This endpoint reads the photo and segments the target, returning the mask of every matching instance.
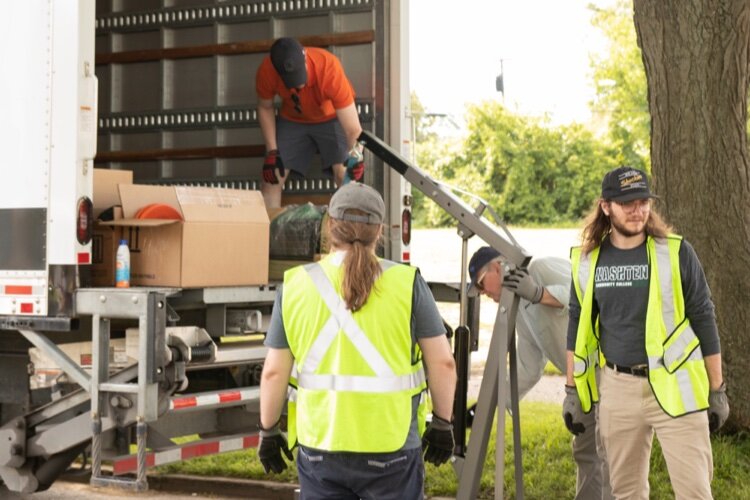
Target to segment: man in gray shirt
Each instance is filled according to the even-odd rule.
[[[578,430],[583,413],[589,413],[598,402],[598,428],[609,468],[612,491],[616,498],[648,500],[649,496],[648,471],[653,434],[659,438],[676,498],[712,498],[710,486],[713,467],[709,429],[717,429],[725,422],[729,411],[722,374],[720,348],[713,305],[703,271],[692,247],[672,230],[653,209],[647,176],[644,172],[628,167],[621,167],[606,173],[602,183],[602,194],[583,231],[583,245],[571,251],[572,279],[568,341],[566,397],[563,412],[567,427],[572,431]]]

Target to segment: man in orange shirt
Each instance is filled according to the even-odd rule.
[[[334,55],[324,49],[302,46],[296,39],[285,37],[275,41],[268,56],[263,60],[256,74],[256,89],[258,96],[258,117],[267,151],[263,167],[263,180],[261,188],[267,207],[280,207],[281,191],[290,169],[304,176],[308,172],[314,152],[319,152],[325,170],[330,170],[338,187],[346,180],[361,181],[364,173],[362,149],[357,140],[362,131],[354,101],[354,91],[344,72],[340,62]],[[282,103],[278,118],[274,114],[273,100],[276,95],[280,96]]]

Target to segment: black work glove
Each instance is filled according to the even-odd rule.
[[[452,423],[439,417],[433,413],[431,422],[425,431],[422,437],[422,446],[425,461],[438,465],[447,462],[453,454],[454,448],[453,426]]]
[[[279,184],[279,177],[285,177],[285,169],[278,149],[274,149],[272,150],[268,151],[265,157],[263,165],[262,174],[263,179],[266,183],[273,184]],[[278,168],[278,178],[276,171]]]
[[[585,427],[582,421],[584,413],[581,406],[580,400],[578,396],[576,388],[566,385],[565,388],[566,395],[563,404],[562,414],[566,427],[572,434],[576,436],[585,432]]]
[[[365,167],[363,151],[363,146],[358,143],[350,150],[349,154],[344,163],[346,170],[343,183],[344,185],[351,181],[360,182],[364,175]]]
[[[710,432],[714,432],[721,428],[727,419],[730,411],[728,401],[726,395],[726,384],[723,382],[717,390],[711,390],[709,394],[709,407],[708,411],[709,423],[709,428]]]
[[[283,471],[287,467],[286,463],[282,457],[282,452],[286,455],[287,459],[293,461],[293,456],[289,448],[285,437],[280,431],[278,423],[270,429],[265,429],[259,426],[260,443],[258,449],[258,456],[263,466],[266,473],[270,472],[279,473]]]
[[[522,268],[516,268],[503,280],[503,287],[512,291],[518,296],[527,300],[533,304],[537,304],[541,301],[543,294],[543,287],[538,284],[529,274],[527,269]]]

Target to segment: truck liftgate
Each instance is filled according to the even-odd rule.
[[[476,235],[498,251],[515,267],[526,267],[532,258],[515,240],[486,202],[480,200],[476,210],[470,207],[447,186],[431,178],[417,167],[412,165],[378,137],[366,131],[359,138],[365,147],[396,171],[454,218],[458,224],[457,233],[463,239],[462,247],[460,295],[460,326],[455,330],[454,350],[459,372],[456,401],[454,408],[455,426],[458,430],[453,464],[459,479],[457,498],[461,500],[472,500],[477,497],[494,415],[497,409],[495,472],[495,498],[503,500],[505,409],[510,408],[513,424],[516,498],[523,499],[523,480],[519,406],[515,349],[515,328],[519,297],[503,288],[479,394],[467,452],[463,454],[466,425],[466,389],[470,368],[469,357],[472,345],[472,333],[467,326],[468,310],[467,284],[466,279],[468,239]],[[504,235],[482,215],[487,208],[495,215],[495,222],[502,228]],[[505,366],[505,359],[509,359],[509,371]]]

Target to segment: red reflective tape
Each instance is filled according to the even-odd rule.
[[[81,252],[77,254],[77,263],[80,264],[87,264],[91,263],[91,257],[90,253],[86,252]]]
[[[183,448],[181,453],[183,461],[184,460],[204,455],[213,454],[219,453],[220,449],[220,444],[217,440],[216,442],[202,443],[194,445],[189,445]]]
[[[402,261],[405,262],[409,262],[410,260],[410,252],[406,251],[404,252],[402,252]]]
[[[16,285],[5,285],[5,295],[32,295],[32,286]]]
[[[223,393],[219,394],[219,401],[220,403],[224,403],[232,401],[237,401],[241,400],[241,393],[238,391],[233,391],[235,392],[231,392]]]
[[[21,303],[20,306],[20,312],[23,313],[33,313],[33,304],[31,303]]]
[[[172,404],[174,409],[178,409],[197,406],[197,401],[196,397],[186,397],[174,399],[172,400]]]
[[[116,475],[125,474],[129,472],[134,470],[138,464],[138,459],[135,457],[130,457],[120,460],[116,460],[112,465],[112,473]]]
[[[243,448],[257,447],[259,443],[259,437],[258,435],[255,435],[251,436],[247,436],[243,438]]]

